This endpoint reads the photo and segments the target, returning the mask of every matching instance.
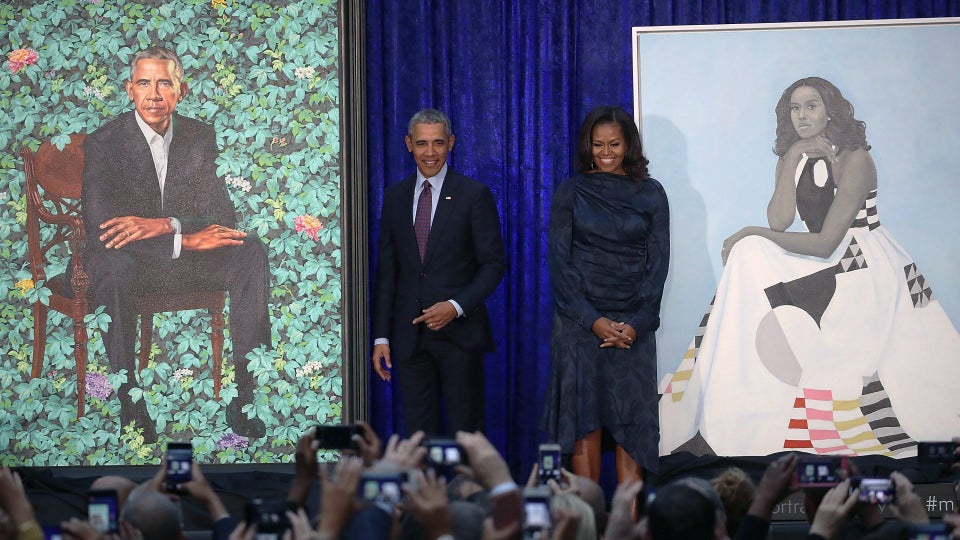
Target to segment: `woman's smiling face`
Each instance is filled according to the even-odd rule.
[[[826,107],[819,92],[810,86],[800,86],[793,91],[790,101],[790,111],[792,123],[800,137],[806,139],[822,134],[829,120]]]

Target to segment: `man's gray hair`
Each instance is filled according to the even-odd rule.
[[[136,54],[130,62],[130,80],[133,81],[133,76],[137,63],[142,59],[157,59],[170,60],[174,62],[174,71],[175,83],[179,83],[183,81],[184,74],[184,70],[182,62],[178,55],[171,50],[160,46],[152,46]]]
[[[136,527],[142,534],[144,540],[169,540],[182,538],[183,534],[179,509],[170,499],[159,493],[141,485],[132,492],[120,515],[121,519]]]
[[[412,136],[415,124],[442,124],[446,135],[448,136],[452,134],[451,124],[449,118],[441,111],[433,109],[422,109],[413,115],[408,124],[408,135]]]

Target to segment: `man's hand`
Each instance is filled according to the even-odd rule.
[[[183,485],[187,493],[196,500],[204,505],[214,522],[229,515],[229,513],[219,497],[209,484],[197,462],[193,461],[191,467],[191,480]]]
[[[287,500],[296,502],[302,505],[306,500],[310,487],[317,477],[319,468],[317,458],[317,452],[320,444],[316,441],[316,428],[312,428],[299,438],[295,452],[295,476],[288,491]]]
[[[637,496],[643,489],[643,480],[628,479],[617,486],[610,505],[610,512],[605,536],[611,538],[637,538],[634,534],[635,528],[634,518]]]
[[[798,461],[797,455],[792,453],[780,457],[768,465],[756,490],[756,495],[748,510],[748,514],[762,519],[769,522],[772,517],[773,508],[790,494],[791,483]]]
[[[174,232],[169,218],[144,218],[136,216],[122,216],[109,219],[101,224],[100,228],[103,232],[98,238],[104,242],[107,249],[120,249],[132,242],[151,238]]]
[[[32,507],[26,495],[20,476],[16,473],[3,466],[0,470],[0,509],[4,510],[11,518],[15,526],[19,526],[35,519]]]
[[[925,524],[930,522],[929,517],[925,509],[924,504],[920,497],[915,493],[913,484],[908,478],[898,471],[893,471],[890,476],[891,479],[894,483],[896,491],[896,501],[891,509],[894,516],[907,523],[914,524]]]
[[[356,510],[354,500],[363,468],[362,462],[356,458],[345,458],[336,464],[333,476],[329,475],[326,467],[320,467],[320,474],[322,486],[321,495],[320,521],[317,528],[318,532],[327,533],[334,538],[338,538],[341,530]]]
[[[426,530],[427,538],[436,538],[445,534],[452,534],[453,532],[448,506],[448,501],[445,477],[438,477],[432,469],[424,473],[420,471],[416,472],[415,488],[408,485],[403,486],[408,498],[407,502],[403,505],[403,509],[411,514]]]
[[[425,436],[424,431],[417,431],[409,439],[401,440],[397,434],[393,434],[388,441],[384,455],[382,460],[376,464],[376,468],[390,468],[398,470],[416,469],[421,467],[424,458],[428,450],[421,443]]]
[[[818,534],[826,538],[831,538],[839,529],[856,503],[860,492],[859,488],[850,491],[850,480],[844,480],[836,486],[830,489],[823,498],[817,510],[809,530],[810,534]]]
[[[457,317],[457,310],[450,301],[442,301],[435,304],[426,309],[422,310],[423,314],[412,321],[414,325],[424,322],[427,324],[427,328],[431,330],[437,331],[443,328],[451,321]]]
[[[388,370],[392,369],[392,365],[389,345],[383,344],[376,344],[373,349],[372,358],[373,366],[375,371],[380,378],[385,381],[390,381],[392,378],[392,373]]]
[[[461,445],[468,456],[469,466],[463,465],[458,465],[456,470],[479,482],[485,489],[489,490],[504,483],[513,481],[509,469],[501,455],[483,434],[479,432],[474,433],[459,431],[456,435],[456,441]]]
[[[204,251],[231,246],[239,246],[243,244],[243,240],[247,235],[247,233],[234,229],[214,224],[207,227],[195,233],[183,234],[181,247],[185,250],[194,251]]]
[[[362,431],[362,435],[356,433],[353,437],[353,441],[358,445],[360,457],[361,456],[365,466],[370,467],[375,462],[381,458],[383,451],[383,444],[373,428],[365,422],[357,420],[356,425],[361,427]]]

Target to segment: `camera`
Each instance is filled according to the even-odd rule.
[[[245,509],[245,520],[248,525],[257,525],[256,540],[280,540],[285,532],[290,529],[290,524],[285,512],[290,508],[285,501],[257,498],[248,502]]]
[[[357,497],[363,501],[380,502],[391,504],[397,504],[404,499],[403,485],[411,480],[409,474],[405,471],[388,473],[367,471],[362,473],[358,486]]]
[[[947,528],[946,524],[942,523],[932,523],[928,524],[915,524],[911,526],[909,540],[951,540],[951,533]]]
[[[524,540],[541,540],[549,538],[550,529],[552,524],[550,501],[552,494],[549,488],[545,486],[536,486],[523,489],[523,506],[524,512],[522,532]]]
[[[559,483],[561,478],[561,447],[557,444],[546,443],[539,446],[538,455],[538,484],[545,484],[552,479]]]
[[[112,533],[119,532],[118,525],[118,498],[116,490],[92,490],[87,493],[87,518],[92,527],[99,532],[104,533]]]
[[[859,502],[866,502],[872,504],[891,504],[896,502],[896,489],[893,481],[889,478],[852,478],[850,485],[851,491],[859,487],[860,489]]]
[[[358,434],[362,435],[362,427],[358,425],[320,425],[316,426],[315,438],[318,442],[321,449],[340,450],[358,450],[359,448],[353,440],[353,435]]]
[[[833,487],[843,480],[842,471],[849,471],[849,464],[846,458],[813,458],[813,459],[800,459],[793,478],[793,486],[798,488],[819,487]]]
[[[168,442],[166,449],[166,465],[165,488],[167,492],[174,493],[184,493],[184,484],[192,480],[192,471],[193,451],[191,442]]]
[[[917,442],[917,457],[919,463],[927,463],[950,464],[958,461],[958,457],[954,453],[958,445],[948,441],[946,442]]]
[[[424,459],[426,465],[430,466],[437,469],[451,468],[459,464],[467,464],[467,453],[452,439],[431,438],[433,439],[426,439],[420,444],[427,449],[427,453]]]

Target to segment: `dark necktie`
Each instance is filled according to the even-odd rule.
[[[420,195],[418,201],[414,224],[415,234],[419,250],[421,262],[423,262],[425,254],[431,223],[432,197],[430,185],[429,181],[425,181]]]

